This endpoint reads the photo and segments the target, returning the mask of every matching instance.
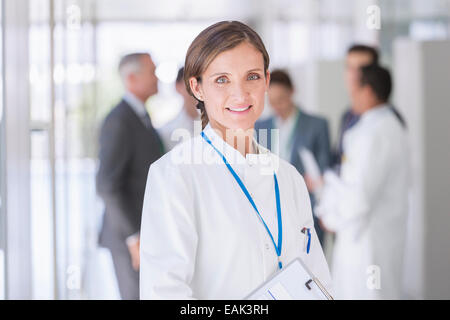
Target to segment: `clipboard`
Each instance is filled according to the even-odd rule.
[[[305,172],[315,181],[316,181],[321,178],[322,174],[319,166],[313,154],[309,149],[303,147],[298,150],[298,152],[299,156],[305,169]]]
[[[297,258],[290,262],[287,266],[280,270],[260,286],[248,295],[245,299],[248,300],[334,300],[330,293],[327,291],[318,278],[313,275],[300,258]]]

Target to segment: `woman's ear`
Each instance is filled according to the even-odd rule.
[[[190,88],[197,100],[203,101],[203,94],[201,84],[200,80],[199,82],[196,77],[191,77],[189,80]]]

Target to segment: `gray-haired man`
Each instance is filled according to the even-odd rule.
[[[155,75],[155,65],[148,53],[134,53],[125,56],[120,60],[119,71],[126,91],[120,103],[112,109],[103,122],[100,134],[99,169],[97,175],[97,192],[103,200],[105,205],[105,211],[102,228],[99,239],[100,245],[110,249],[122,299],[139,299],[139,234],[144,193],[149,166],[163,154],[162,142],[152,125],[150,118],[145,107],[145,103],[149,97],[157,93],[157,79]]]

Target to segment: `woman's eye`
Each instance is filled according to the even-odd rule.
[[[260,78],[261,77],[257,74],[252,74],[248,76],[248,79],[251,80],[256,80]]]
[[[217,79],[216,82],[220,84],[226,83],[227,81],[228,80],[224,77],[221,77]]]

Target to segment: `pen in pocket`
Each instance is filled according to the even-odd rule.
[[[304,252],[305,250],[308,255],[310,251],[311,241],[311,233],[310,228],[308,228],[304,227],[301,231],[304,235],[305,233],[304,242]]]

